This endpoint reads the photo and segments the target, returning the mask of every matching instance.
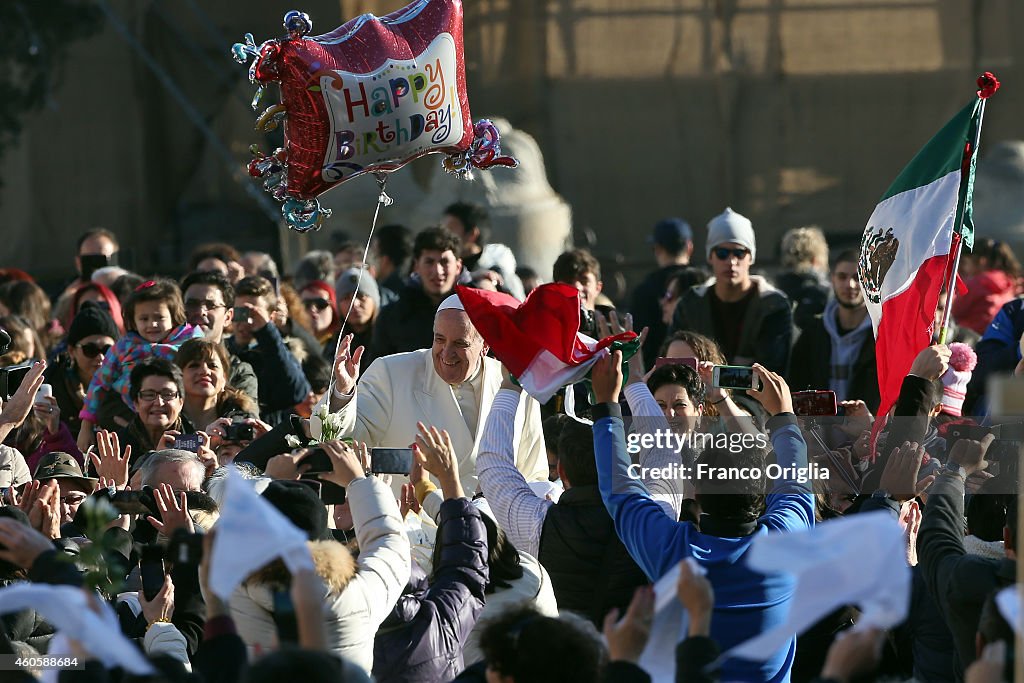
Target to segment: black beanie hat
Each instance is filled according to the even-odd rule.
[[[94,335],[104,335],[116,340],[121,336],[117,327],[110,315],[101,308],[90,301],[84,303],[71,323],[67,336],[68,347],[72,347],[86,337]]]
[[[328,540],[333,538],[328,527],[327,512],[325,506],[311,487],[298,481],[276,480],[269,484],[261,495],[297,527],[306,532],[310,540]]]

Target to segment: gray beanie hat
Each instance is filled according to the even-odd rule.
[[[748,249],[751,254],[751,264],[756,260],[756,247],[754,229],[749,219],[727,207],[724,212],[711,219],[708,224],[708,236],[706,246],[706,254],[709,259],[711,251],[714,247],[730,242],[738,244]]]
[[[365,294],[371,298],[379,310],[381,303],[378,285],[374,277],[368,272],[364,270],[360,279],[360,268],[355,267],[345,271],[336,279],[335,292],[339,306],[342,299],[346,298],[355,291],[358,281],[359,292]]]

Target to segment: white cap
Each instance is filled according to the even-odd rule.
[[[712,249],[724,243],[730,242],[738,244],[748,249],[751,253],[751,264],[756,260],[756,245],[754,231],[751,220],[727,207],[725,211],[711,219],[708,225],[708,235],[706,245],[706,254],[709,259]]]
[[[436,312],[440,312],[444,310],[454,310],[465,311],[464,307],[458,295],[453,293],[441,302]]]

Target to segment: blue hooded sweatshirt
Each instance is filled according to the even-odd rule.
[[[730,537],[702,533],[691,522],[678,522],[670,518],[652,498],[640,480],[631,478],[627,469],[632,463],[626,449],[623,423],[618,404],[600,404],[594,408],[594,437],[600,492],[619,536],[631,555],[651,580],[655,581],[684,558],[693,556],[705,569],[716,595],[711,624],[711,636],[724,651],[784,622],[795,584],[789,575],[767,575],[753,571],[746,566],[745,555],[754,539],[763,534],[809,528],[814,524],[814,499],[810,484],[781,478],[773,480],[765,514],[758,519],[749,535]],[[764,663],[730,658],[723,663],[721,677],[723,681],[788,683],[795,652],[796,634],[789,642]],[[806,444],[792,414],[781,414],[768,422],[777,463],[784,468],[807,468]],[[707,530],[715,520],[706,516],[702,522]]]

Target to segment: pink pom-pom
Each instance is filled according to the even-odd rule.
[[[949,362],[949,366],[958,372],[971,371],[976,367],[977,361],[977,356],[974,350],[968,345],[964,343],[956,342],[949,345],[951,353]]]

